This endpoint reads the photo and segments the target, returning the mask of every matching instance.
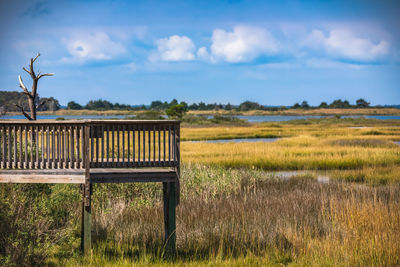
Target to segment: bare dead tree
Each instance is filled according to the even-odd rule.
[[[36,120],[36,115],[38,107],[39,108],[45,104],[45,101],[36,104],[35,101],[37,97],[37,88],[39,79],[45,76],[52,76],[55,74],[53,73],[35,73],[33,65],[36,60],[40,55],[40,53],[38,53],[35,58],[30,58],[29,71],[27,68],[23,67],[24,72],[25,71],[31,76],[32,80],[32,87],[30,93],[27,88],[24,84],[22,80],[21,75],[19,75],[19,84],[20,88],[24,91],[22,92],[27,95],[29,108],[30,110],[30,115],[25,111],[22,105],[16,105],[21,111],[24,116],[29,120]]]

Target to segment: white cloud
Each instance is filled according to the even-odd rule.
[[[93,34],[83,35],[68,39],[64,39],[63,41],[66,47],[72,58],[64,58],[63,61],[79,61],[81,62],[89,60],[110,60],[122,55],[126,53],[126,48],[120,43],[113,41],[106,33],[102,32],[98,32]]]
[[[389,54],[390,50],[390,45],[387,41],[383,40],[375,44],[368,39],[355,37],[350,31],[344,30],[334,30],[330,31],[329,36],[325,37],[324,33],[319,30],[314,30],[303,40],[303,45],[315,49],[322,49],[331,56],[344,59],[367,62],[375,61],[383,58]]]
[[[197,58],[201,60],[215,62],[215,58],[209,53],[206,47],[202,47],[197,50]]]
[[[269,55],[274,54],[278,51],[278,47],[277,43],[271,34],[266,29],[246,26],[236,26],[231,33],[220,29],[213,30],[211,52],[214,57],[218,59],[222,59],[228,62],[236,63],[239,62],[248,62],[262,55]]]
[[[156,43],[161,60],[168,61],[186,61],[195,59],[194,50],[195,52],[195,46],[190,38],[183,36],[174,35],[167,38],[159,39]]]

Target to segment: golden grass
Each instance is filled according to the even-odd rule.
[[[352,124],[313,124],[307,125],[283,123],[273,123],[258,124],[246,127],[219,127],[197,128],[182,128],[182,140],[249,138],[278,136],[283,138],[271,143],[258,142],[250,143],[229,143],[183,142],[181,146],[182,162],[187,163],[196,163],[234,167],[260,168],[267,170],[357,170],[380,167],[390,169],[400,164],[400,146],[392,141],[400,141],[400,127],[380,125],[376,122],[375,127],[370,121],[369,128],[353,128]],[[392,179],[399,180],[395,172],[388,175],[380,175],[380,177],[392,177]],[[362,178],[358,175],[362,181],[365,177],[368,181],[372,176],[367,174]]]
[[[279,266],[283,265],[320,266],[394,266],[400,264],[400,198],[398,185],[380,186],[375,187],[348,183],[335,183],[321,184],[307,177],[291,179],[287,181],[278,180],[259,170],[230,169],[186,164],[182,171],[182,201],[177,211],[177,258],[173,261],[163,261],[162,256],[162,206],[160,200],[160,188],[153,187],[154,193],[137,195],[135,185],[124,189],[116,185],[103,185],[94,188],[94,192],[101,190],[113,196],[109,198],[94,198],[94,236],[96,240],[93,255],[86,258],[76,257],[55,262],[67,266],[242,266]],[[116,197],[127,193],[131,196],[136,195],[136,204],[142,199],[149,201],[149,205],[133,204],[128,196],[123,199]]]

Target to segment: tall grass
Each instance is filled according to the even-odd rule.
[[[94,218],[96,242],[92,257],[84,258],[77,257],[54,262],[69,266],[83,265],[87,266],[110,265],[126,266],[137,265],[179,265],[183,266],[220,265],[232,266],[237,265],[272,265],[276,264],[325,265],[368,265],[393,266],[400,263],[400,187],[396,185],[374,187],[344,183],[335,183],[321,184],[312,179],[301,178],[284,181],[272,177],[263,171],[228,169],[198,165],[185,165],[182,174],[182,201],[177,211],[177,258],[172,262],[163,262],[162,251],[162,205],[156,194],[150,197],[151,205],[141,205],[139,209],[135,203],[116,198],[111,199],[105,212],[100,211],[100,206],[95,207]],[[159,193],[161,188],[152,188]]]

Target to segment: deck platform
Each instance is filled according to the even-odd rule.
[[[176,206],[179,202],[180,176],[180,122],[168,120],[151,121],[117,120],[39,121],[31,121],[21,120],[9,121],[0,121],[0,183],[33,183],[80,184],[82,189],[82,248],[86,255],[91,249],[91,205],[92,185],[98,183],[160,182],[163,186],[165,241],[165,248],[167,253],[175,252],[176,233],[175,212]]]

